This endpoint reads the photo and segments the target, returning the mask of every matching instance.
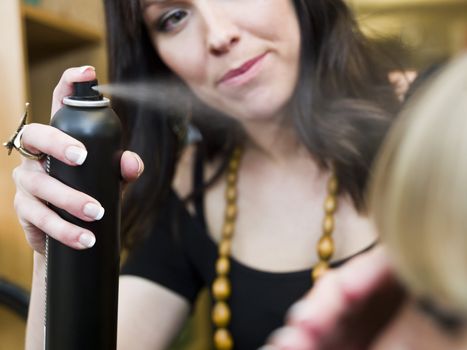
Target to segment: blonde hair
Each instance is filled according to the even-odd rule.
[[[467,313],[467,53],[451,63],[411,100],[394,125],[385,141],[377,161],[370,187],[369,209],[377,227],[392,256],[399,275],[413,293],[428,297]]]

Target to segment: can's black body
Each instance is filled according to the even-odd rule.
[[[78,106],[66,105],[56,113],[50,124],[80,141],[86,146],[88,154],[84,164],[77,166],[70,166],[50,157],[48,166],[49,174],[69,186],[88,194],[98,200],[105,209],[105,215],[100,221],[85,222],[72,216],[63,210],[52,208],[65,220],[88,229],[96,235],[95,247],[80,251],[68,247],[50,237],[47,238],[47,253],[45,344],[45,350],[116,350],[120,240],[120,183],[121,127],[119,119],[112,109],[99,102],[105,100],[90,88],[95,82],[87,82],[89,92],[98,96],[83,96],[82,85],[75,85],[75,94],[70,101],[77,101]]]

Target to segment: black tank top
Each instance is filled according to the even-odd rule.
[[[204,198],[201,191],[194,197],[195,215],[191,215],[179,197],[172,191],[165,206],[158,217],[158,221],[149,234],[131,253],[122,270],[122,274],[142,277],[167,288],[181,296],[193,304],[199,291],[206,286],[211,286],[216,276],[215,267],[217,256],[217,245],[208,233],[204,213]],[[243,264],[232,257],[230,277],[232,285],[232,293],[228,302],[232,311],[231,323],[229,327],[234,339],[236,350],[254,350],[263,345],[271,332],[283,325],[286,312],[291,305],[303,296],[312,287],[311,276],[311,269],[282,273],[275,273],[256,270]],[[198,155],[195,162],[194,181],[196,188],[201,188],[203,184],[203,158]],[[332,263],[333,268],[338,266],[351,258]]]

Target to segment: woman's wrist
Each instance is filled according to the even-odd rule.
[[[40,277],[44,276],[46,267],[46,259],[45,255],[40,253],[36,251],[34,251],[33,256],[33,271],[34,277],[38,277],[38,274]]]

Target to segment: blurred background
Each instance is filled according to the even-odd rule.
[[[0,67],[2,80],[0,84],[0,141],[6,141],[17,126],[27,101],[32,103],[31,121],[47,123],[50,117],[50,106],[52,91],[63,71],[68,67],[89,64],[97,68],[100,82],[106,82],[106,63],[104,21],[101,1],[95,0],[68,1],[64,0],[0,0]],[[355,11],[359,22],[365,34],[378,44],[404,67],[419,70],[446,59],[467,48],[467,0],[348,0],[349,4]],[[25,310],[32,271],[32,253],[25,241],[22,231],[16,219],[13,207],[14,187],[11,178],[12,169],[21,161],[15,151],[10,157],[1,149],[0,159],[0,350],[18,350],[24,348]],[[201,340],[196,347],[205,348]]]

